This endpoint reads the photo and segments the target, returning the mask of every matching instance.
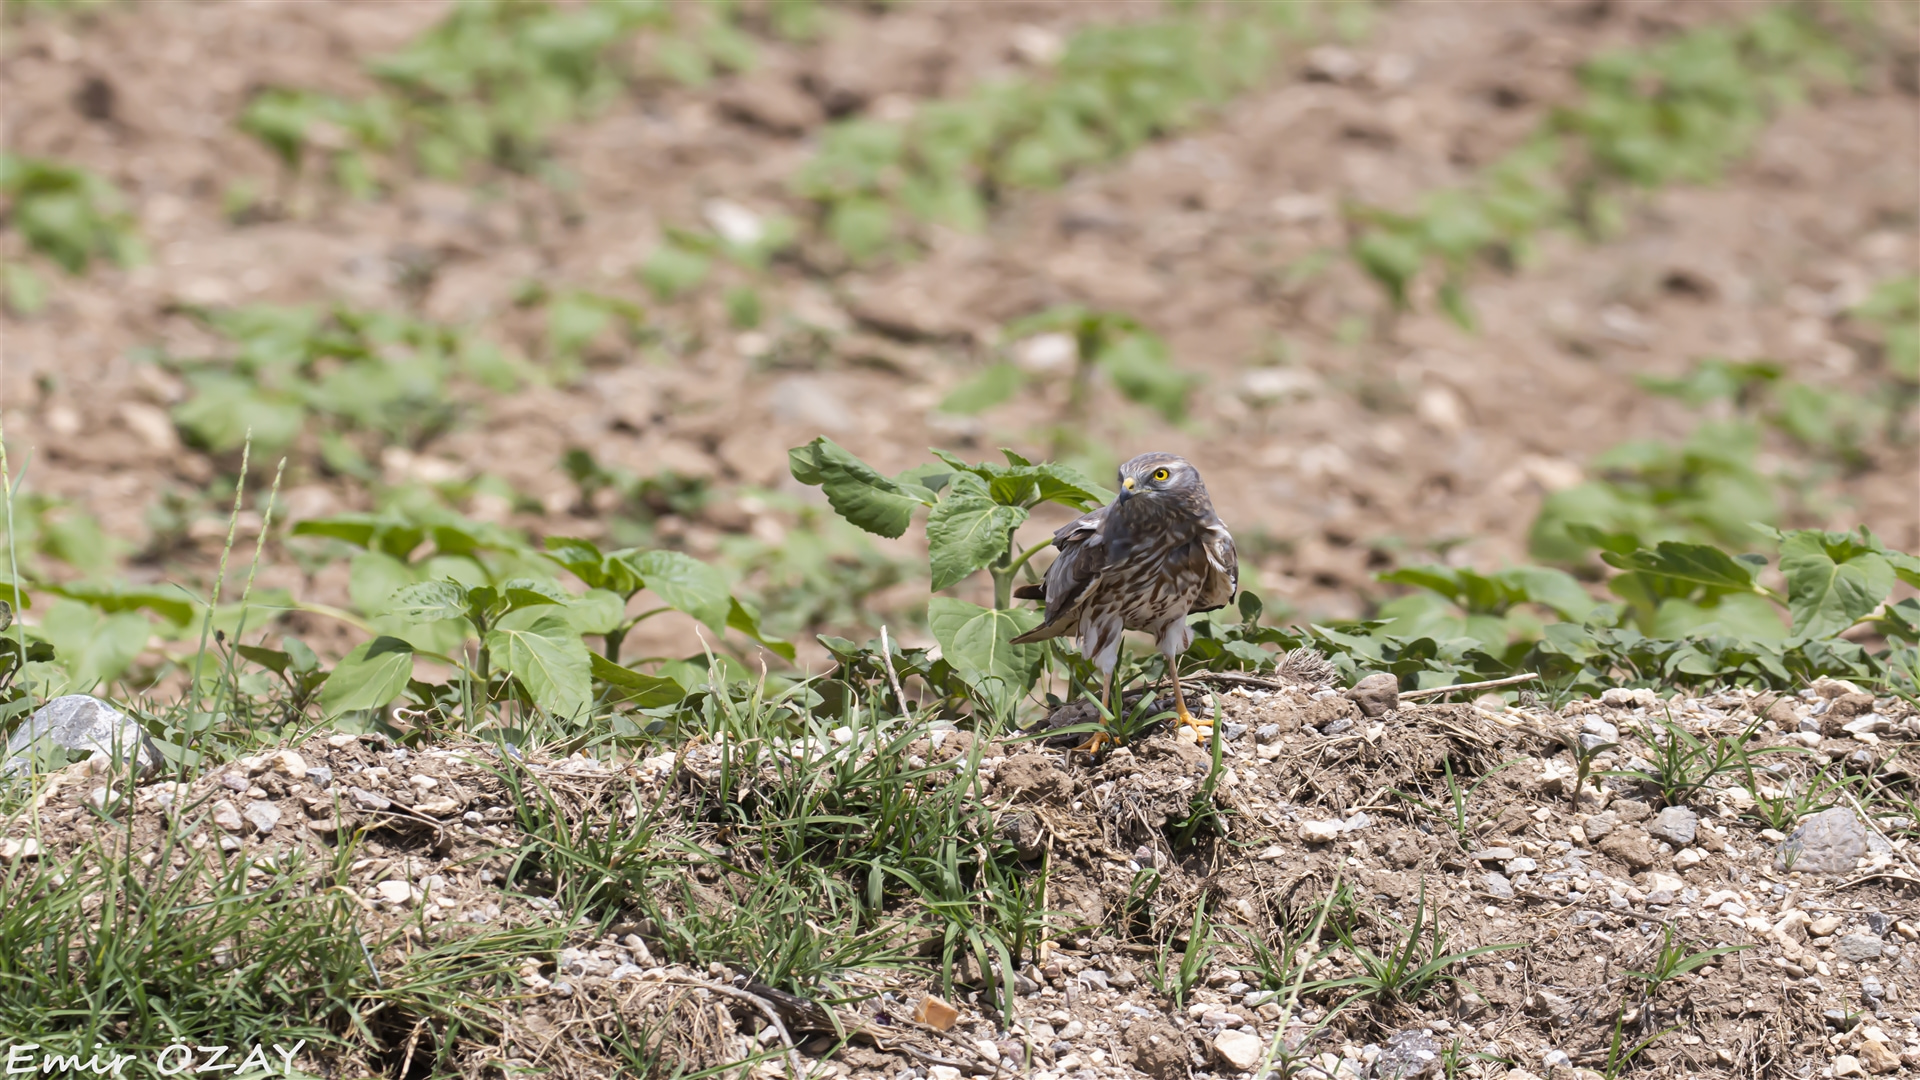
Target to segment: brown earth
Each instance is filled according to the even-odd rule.
[[[943,394],[1000,351],[1000,325],[1055,303],[1081,303],[1128,312],[1167,338],[1181,367],[1206,376],[1188,424],[1175,428],[1104,393],[1065,447],[1094,465],[1163,446],[1199,463],[1245,554],[1247,584],[1309,616],[1356,616],[1378,595],[1377,569],[1432,556],[1490,568],[1525,559],[1525,531],[1543,493],[1579,480],[1587,457],[1629,437],[1684,435],[1692,411],[1634,389],[1636,373],[1676,374],[1701,355],[1775,358],[1813,384],[1867,385],[1838,314],[1874,282],[1920,266],[1914,227],[1920,185],[1915,96],[1887,71],[1785,113],[1720,185],[1662,191],[1640,202],[1621,237],[1599,246],[1555,235],[1524,273],[1476,275],[1477,335],[1430,310],[1383,322],[1378,291],[1342,259],[1302,281],[1288,269],[1345,239],[1335,208],[1347,200],[1404,207],[1424,191],[1465,180],[1575,92],[1572,69],[1602,48],[1646,43],[1739,6],[1653,3],[1390,4],[1348,52],[1294,60],[1192,135],[1166,140],[1052,193],[1009,196],[985,236],[934,235],[928,258],[896,268],[850,272],[810,258],[778,265],[765,292],[771,324],[757,337],[727,330],[717,287],[651,311],[666,346],[609,345],[576,385],[473,397],[469,422],[417,449],[391,448],[379,462],[390,484],[497,476],[531,501],[517,508],[478,498],[468,509],[546,533],[594,533],[605,524],[558,467],[569,447],[589,447],[605,465],[712,480],[727,494],[702,521],[663,523],[660,537],[711,556],[728,533],[779,536],[793,519],[749,495],[757,487],[816,497],[786,477],[784,450],[824,432],[890,470],[920,461],[929,442],[980,455],[1001,444],[1050,452],[1065,390],[1054,383],[976,419],[938,413]],[[176,304],[341,301],[475,323],[533,350],[538,330],[510,299],[528,279],[642,298],[631,272],[669,226],[695,224],[715,197],[763,212],[797,209],[784,187],[829,113],[889,115],[1036,62],[1021,37],[1150,10],[1122,3],[832,5],[820,44],[763,41],[757,70],[695,91],[651,82],[555,140],[556,159],[578,182],[568,195],[506,176],[474,188],[406,179],[375,203],[346,202],[312,179],[288,185],[268,153],[231,124],[252,88],[270,82],[352,92],[368,88],[358,58],[395,47],[439,16],[442,4],[148,3],[85,21],[38,19],[11,24],[0,70],[9,150],[72,159],[126,189],[155,256],[152,265],[61,282],[40,318],[1,320],[0,405],[11,446],[34,452],[30,489],[77,502],[137,552],[150,540],[149,509],[169,494],[194,508],[185,548],[144,555],[135,576],[204,575],[225,532],[205,484],[224,467],[180,446],[163,417],[184,386],[130,350],[156,344],[189,355],[210,344]],[[1920,489],[1912,444],[1875,447],[1865,468],[1835,480],[1822,525],[1869,525],[1895,546],[1920,547]],[[368,492],[296,459],[283,502],[296,518],[366,505]],[[277,562],[261,578],[316,602],[343,602],[343,581]],[[270,194],[264,209],[237,226],[222,213],[223,193],[241,179]],[[105,116],[83,116],[80,90],[99,81],[112,88]],[[676,643],[688,628],[664,619],[635,648]]]

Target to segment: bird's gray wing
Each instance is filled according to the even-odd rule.
[[[1238,568],[1236,544],[1224,524],[1216,519],[1201,535],[1200,540],[1207,559],[1207,572],[1193,611],[1209,611],[1223,607],[1232,601],[1237,591]]]
[[[1045,574],[1043,587],[1026,586],[1014,592],[1015,597],[1044,599],[1045,617],[1040,626],[1014,639],[1014,643],[1029,643],[1077,633],[1080,604],[1095,589],[1107,562],[1107,547],[1103,529],[1108,507],[1101,507],[1056,530],[1053,543],[1060,553]]]

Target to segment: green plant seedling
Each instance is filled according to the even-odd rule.
[[[1342,948],[1362,969],[1361,975],[1309,984],[1311,989],[1320,991],[1349,990],[1346,1003],[1376,1002],[1389,1005],[1413,1004],[1442,983],[1463,980],[1449,969],[1475,956],[1528,947],[1525,942],[1491,944],[1451,953],[1445,951],[1447,938],[1435,921],[1429,922],[1425,905],[1423,880],[1417,902],[1415,918],[1411,925],[1393,924],[1398,929],[1397,940],[1385,954],[1377,954],[1356,942],[1351,930],[1339,923],[1334,926]]]
[[[1477,828],[1470,819],[1470,800],[1479,787],[1503,770],[1522,763],[1524,759],[1516,758],[1501,763],[1470,784],[1463,787],[1453,773],[1450,759],[1442,761],[1449,802],[1444,808],[1422,798],[1394,789],[1392,794],[1419,807],[1443,822],[1452,830],[1462,850],[1470,850],[1477,841]]]

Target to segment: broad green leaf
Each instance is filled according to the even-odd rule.
[[[1582,620],[1590,613],[1597,603],[1571,574],[1556,569],[1540,567],[1520,567],[1501,572],[1498,576],[1521,593],[1526,601],[1542,605],[1552,609],[1566,619]]]
[[[604,589],[592,589],[583,595],[572,599],[566,606],[565,617],[577,632],[585,634],[606,634],[616,629],[624,619],[626,602],[621,596]]]
[[[290,658],[287,653],[258,646],[238,645],[235,650],[241,656],[277,674],[284,674],[289,667]]]
[[[571,572],[590,588],[603,588],[606,584],[603,553],[590,541],[576,538],[552,536],[545,539],[546,557]]]
[[[52,604],[36,629],[37,633],[55,648],[59,664],[70,674],[68,693],[86,693],[102,682],[109,682],[121,676],[146,645],[152,633],[152,626],[145,617],[130,611],[104,614],[80,602],[63,599]]]
[[[1036,678],[1046,648],[1040,644],[1014,645],[1012,639],[1040,624],[1040,613],[1028,609],[992,610],[948,597],[934,597],[929,603],[929,624],[946,660],[999,719],[1010,717]]]
[[[884,476],[829,439],[820,436],[804,447],[790,451],[790,466],[796,479],[806,484],[821,486],[834,510],[851,523],[871,533],[895,539],[905,533],[915,509],[935,503],[933,492],[917,485],[909,485]]]
[[[1063,464],[1045,463],[1032,466],[1038,487],[1039,498],[1083,511],[1111,502],[1115,496],[1114,492],[1096,483],[1079,470]]]
[[[794,646],[789,642],[765,634],[760,625],[758,613],[735,597],[731,602],[727,626],[741,632],[788,661],[794,660],[797,654]]]
[[[1603,551],[1602,560],[1618,569],[1639,571],[1653,576],[1667,578],[1720,591],[1749,591],[1753,589],[1756,570],[1754,565],[1731,556],[1708,545],[1662,541],[1653,551],[1641,550],[1628,554]]]
[[[325,717],[331,719],[348,712],[382,708],[401,694],[412,674],[414,650],[407,642],[390,636],[379,636],[355,648],[335,666],[322,687],[319,700]]]
[[[1002,362],[990,366],[950,391],[939,405],[941,411],[954,414],[969,415],[985,411],[1014,397],[1025,384],[1025,376],[1019,367],[1011,363]]]
[[[691,615],[718,633],[723,633],[730,613],[731,599],[726,578],[719,570],[684,553],[664,550],[651,550],[627,556],[625,560],[649,589],[667,605]]]
[[[1787,580],[1789,604],[1795,637],[1810,639],[1836,636],[1878,606],[1890,592],[1895,578],[1894,569],[1884,556],[1850,534],[1805,530],[1784,534],[1779,565]]]
[[[583,719],[591,702],[591,655],[579,636],[562,615],[535,607],[509,613],[486,637],[494,667],[514,676],[539,708],[562,718]]]
[[[304,674],[318,671],[320,667],[319,659],[313,651],[299,639],[282,635],[282,646],[289,659],[289,665],[293,671]]]
[[[393,593],[387,603],[387,613],[412,622],[432,622],[467,618],[468,612],[468,589],[461,584],[448,580],[420,582],[401,587]]]
[[[395,557],[378,551],[365,551],[355,554],[349,562],[348,591],[351,599],[357,609],[368,616],[388,613],[390,603],[400,590],[415,581],[412,569]]]
[[[1029,513],[1021,507],[1000,505],[982,496],[953,494],[942,500],[929,515],[927,530],[934,591],[950,588],[977,570],[990,565],[1007,554],[1010,532],[1026,521]]]
[[[572,599],[566,592],[553,583],[529,578],[513,578],[501,584],[500,590],[507,603],[509,611],[548,605],[565,605]]]
[[[614,663],[597,654],[590,654],[590,676],[616,689],[619,700],[639,708],[655,708],[675,704],[686,698],[687,690],[679,682],[671,678],[644,674]]]
[[[167,587],[145,587],[75,582],[66,584],[45,584],[37,586],[39,590],[80,602],[108,614],[146,609],[177,626],[185,626],[194,620],[197,612],[203,609],[180,589]],[[12,589],[6,588],[0,595],[12,600]]]

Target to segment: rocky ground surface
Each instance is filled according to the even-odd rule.
[[[1428,704],[1306,681],[1212,686],[1224,718],[1214,801],[1227,814],[1227,836],[1176,848],[1171,833],[1211,771],[1208,747],[1161,732],[1098,757],[1027,743],[984,747],[979,776],[1001,828],[1046,870],[1057,932],[1023,960],[1012,1027],[982,992],[941,999],[925,975],[893,970],[850,974],[855,1001],[835,1010],[851,1041],[839,1046],[820,1010],[752,982],[753,971],[672,965],[654,926],[615,919],[517,965],[523,994],[502,1008],[499,1043],[473,1051],[492,1061],[543,1062],[565,1045],[557,1033],[609,1008],[677,1017],[690,1061],[737,1058],[780,1039],[761,1011],[773,1003],[805,1064],[852,1077],[1236,1078],[1253,1069],[1280,1036],[1301,1077],[1460,1076],[1520,1079],[1604,1074],[1616,1023],[1632,1043],[1662,1031],[1631,1069],[1643,1076],[1876,1076],[1919,1069],[1920,868],[1914,865],[1905,766],[1920,720],[1909,704],[1826,681],[1790,697],[1740,691],[1665,700],[1643,690],[1562,705]],[[170,829],[192,849],[284,867],[295,858],[325,874],[342,842],[354,841],[344,879],[366,928],[420,942],[567,917],[533,882],[507,887],[506,870],[525,842],[496,750],[472,744],[408,750],[372,736],[337,734],[241,759],[189,779],[119,789],[97,759],[50,774],[5,825],[0,860],[51,866],[97,842],[156,852]],[[1297,999],[1261,974],[1255,946],[1302,940],[1301,913],[1339,882],[1353,893],[1355,940],[1379,952],[1418,919],[1445,935],[1445,953],[1512,942],[1525,947],[1477,955],[1448,970],[1462,979],[1409,1002],[1338,1005],[1342,991],[1309,991]],[[527,761],[528,774],[577,811],[691,797],[718,758],[708,743],[613,764],[582,757]],[[1752,727],[1754,772],[1726,771],[1667,806],[1644,783],[1612,775],[1578,793],[1569,743],[1594,750],[1593,771],[1650,769],[1667,725],[1707,743]],[[1175,1002],[1158,964],[1178,968],[1187,933],[1161,952],[1128,905],[1144,868],[1163,875],[1153,903],[1183,925],[1201,901],[1212,925],[1187,994]],[[1844,784],[1804,803],[1790,833],[1756,819],[1756,801],[1807,790],[1815,774]],[[1631,973],[1653,971],[1669,939],[1687,953],[1732,948],[1650,990]],[[906,751],[924,763],[965,758],[972,736],[938,726]],[[1338,949],[1302,976],[1310,982],[1356,975],[1352,954]],[[1471,789],[1460,835],[1449,826],[1447,772]],[[709,883],[721,873],[696,857],[688,870]]]

